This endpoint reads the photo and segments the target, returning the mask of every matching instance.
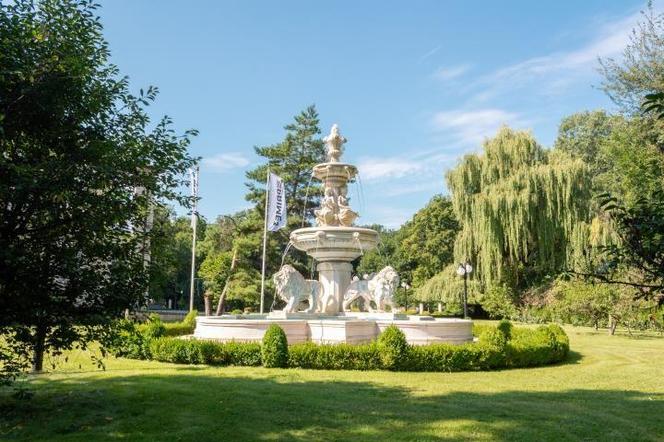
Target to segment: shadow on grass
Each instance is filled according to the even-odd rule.
[[[408,389],[345,381],[324,381],[302,382],[296,369],[261,373],[272,377],[216,377],[212,375],[141,375],[100,379],[53,380],[45,382],[31,401],[17,402],[0,393],[0,440],[190,440],[199,442],[209,440],[354,440],[373,441],[396,440],[427,440],[436,441],[483,438],[497,440],[659,440],[664,436],[661,418],[664,413],[664,396],[637,392],[574,390],[560,392],[510,391],[488,394],[461,392],[432,396],[423,396]]]

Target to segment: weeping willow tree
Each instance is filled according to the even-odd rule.
[[[581,159],[574,159],[563,152],[545,150],[537,143],[529,132],[515,131],[503,126],[495,138],[485,141],[482,154],[466,155],[458,166],[447,174],[447,183],[452,195],[453,207],[462,227],[455,241],[455,260],[459,262],[469,260],[475,267],[474,275],[485,285],[504,284],[514,287],[524,286],[536,282],[544,276],[553,274],[565,268],[578,251],[586,247],[591,226],[590,207],[590,178],[587,167]]]
[[[421,286],[415,290],[415,296],[418,301],[427,302],[441,302],[447,305],[461,305],[464,286],[463,278],[458,276],[456,272],[458,264],[454,263],[445,267],[444,270],[429,279]],[[482,289],[479,282],[474,279],[468,279],[468,301],[472,304],[481,302],[482,293]]]

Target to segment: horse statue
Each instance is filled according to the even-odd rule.
[[[394,299],[394,294],[399,284],[399,277],[397,273],[391,266],[387,266],[371,278],[365,280],[361,280],[356,277],[350,284],[344,296],[343,307],[343,311],[349,311],[351,303],[360,298],[364,299],[364,305],[369,312],[385,312],[385,308],[388,304],[393,312],[395,310]],[[372,300],[376,306],[375,310],[371,305]]]
[[[307,280],[294,268],[286,263],[273,277],[276,288],[276,293],[279,298],[287,302],[283,310],[284,312],[291,313],[297,312],[300,304],[305,300],[308,300],[310,306],[304,312],[309,313],[316,312],[319,306],[321,294],[321,286],[319,282],[314,280]]]

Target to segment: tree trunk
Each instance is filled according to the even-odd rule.
[[[618,322],[614,317],[610,316],[609,317],[609,333],[612,337],[614,335],[618,324]]]
[[[205,316],[211,316],[211,308],[212,310],[211,302],[211,298],[210,293],[206,292],[204,295],[204,302]]]
[[[43,364],[45,349],[46,327],[42,325],[38,325],[35,332],[35,339],[33,351],[32,368],[32,372],[38,373],[43,371]]]

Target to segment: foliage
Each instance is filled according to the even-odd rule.
[[[166,328],[164,325],[158,314],[151,314],[148,318],[147,323],[141,324],[138,328],[139,332],[148,340],[151,339],[164,336],[166,332]]]
[[[374,343],[363,345],[342,344],[328,345],[320,345],[310,342],[308,343],[296,344],[289,347],[289,367],[297,368],[337,370],[378,370],[383,368],[379,351],[378,346]]]
[[[369,226],[379,231],[381,241],[377,249],[368,252],[363,255],[357,267],[357,274],[369,274],[377,272],[387,265],[394,267],[402,279],[410,284],[416,291],[415,296],[418,300],[425,301],[449,298],[449,296],[442,296],[437,292],[432,293],[428,290],[417,290],[449,264],[453,259],[453,243],[459,227],[449,198],[441,195],[436,195],[406,223],[399,230],[387,230],[379,226]],[[403,294],[399,293],[395,301],[402,306],[406,303]]]
[[[512,290],[507,285],[495,285],[488,288],[484,294],[481,303],[484,310],[488,313],[491,318],[507,318],[512,319],[516,317],[518,313],[518,310],[515,304],[515,296]]]
[[[646,95],[664,92],[664,14],[656,13],[650,2],[647,8],[641,15],[641,19],[632,33],[627,47],[621,53],[619,59],[608,58],[600,59],[601,71],[604,77],[602,88],[622,112],[629,114],[637,114]]]
[[[263,366],[270,368],[282,368],[287,366],[288,362],[288,354],[289,354],[287,338],[285,333],[281,327],[276,324],[271,324],[266,331],[263,337],[261,349],[261,354]]]
[[[506,341],[510,341],[512,336],[512,330],[513,326],[511,322],[505,319],[504,319],[500,321],[499,320],[497,327],[496,327],[504,336],[506,340]]]
[[[149,349],[152,359],[164,362],[195,364],[226,365],[257,366],[261,364],[261,345],[256,343],[238,343],[234,342],[220,343],[212,341],[189,339],[165,338],[158,338],[150,342]]]
[[[150,248],[151,265],[149,295],[152,301],[167,305],[168,300],[172,301],[175,308],[183,302],[187,303],[191,277],[190,273],[192,236],[191,219],[185,216],[175,217],[173,210],[165,207],[159,207],[155,209]],[[197,229],[197,240],[200,244],[206,233],[207,224],[204,218],[199,217]],[[199,245],[197,249],[196,265],[199,269],[205,255]],[[199,305],[199,300],[195,298],[195,303]]]
[[[431,278],[427,281],[415,291],[415,298],[422,301],[444,302],[447,310],[462,310],[463,295],[464,289],[464,280],[456,272],[458,265],[453,263],[445,267],[442,271]],[[467,281],[468,298],[468,302],[472,304],[482,302],[483,296],[481,292],[482,287],[478,280],[470,277]]]
[[[413,288],[419,287],[453,261],[453,247],[454,239],[460,229],[454,213],[450,199],[441,195],[437,195],[430,200],[425,207],[419,210],[410,221],[406,222],[401,228],[398,235],[398,256],[397,261],[400,265],[400,274],[404,273],[408,278]]]
[[[176,135],[169,117],[151,123],[145,108],[156,98],[157,90],[153,87],[136,95],[130,94],[128,82],[109,61],[109,52],[94,5],[89,1],[21,0],[0,5],[0,174],[6,184],[0,187],[0,333],[22,352],[17,357],[31,356],[35,372],[42,369],[44,352],[56,353],[98,338],[124,309],[144,304],[149,270],[145,253],[151,235],[148,209],[171,199],[187,205],[189,201],[178,193],[185,171],[195,163],[186,150],[193,132]]]
[[[408,344],[402,331],[395,326],[390,326],[383,331],[376,342],[355,345],[347,344],[323,344],[305,343],[288,346],[282,329],[273,323],[267,331],[262,345],[254,343],[221,343],[210,341],[167,337],[143,338],[143,347],[137,352],[118,352],[119,356],[146,358],[165,362],[220,365],[262,365],[268,367],[283,367],[338,370],[372,370],[383,369],[401,371],[452,371],[485,370],[507,367],[537,366],[560,361],[566,358],[569,345],[565,332],[556,325],[542,326],[536,330],[515,328],[507,321],[502,321],[496,326],[475,326],[474,333],[480,337],[478,342],[459,345],[447,344],[432,344],[421,346],[412,346]]]
[[[380,357],[382,367],[391,370],[398,370],[404,367],[404,364],[408,357],[409,347],[404,334],[399,328],[394,325],[390,325],[380,334],[377,340],[377,347]]]
[[[573,248],[572,239],[579,223],[589,220],[590,183],[587,168],[581,160],[573,159],[560,151],[546,152],[527,132],[515,132],[504,126],[495,138],[485,141],[483,155],[466,155],[458,166],[449,172],[447,178],[456,215],[463,227],[455,242],[455,259],[460,262],[469,261],[476,267],[473,275],[487,285],[504,283],[512,287],[524,287],[538,281],[545,276],[565,268],[568,255]]]

